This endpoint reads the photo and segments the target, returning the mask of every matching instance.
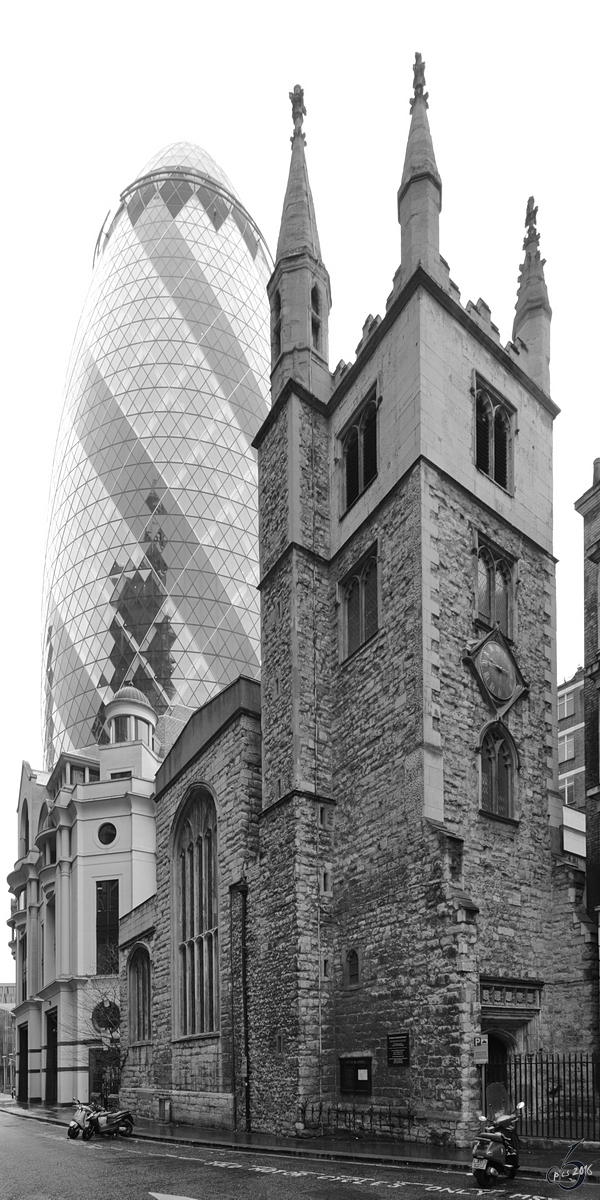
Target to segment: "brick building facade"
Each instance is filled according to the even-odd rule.
[[[585,812],[585,738],[584,669],[580,667],[573,677],[559,685],[557,698],[559,785],[564,805]]]
[[[468,1141],[480,1098],[480,1077],[473,1058],[473,1038],[486,1030],[500,1055],[594,1049],[597,1029],[591,998],[595,942],[582,905],[585,875],[561,853],[556,721],[555,602],[552,545],[552,425],[558,411],[549,396],[549,309],[533,203],[529,202],[513,339],[503,348],[484,300],[463,307],[438,245],[441,185],[429,129],[422,63],[417,55],[409,137],[398,199],[402,255],[384,318],[367,318],[355,362],[329,371],[327,354],[330,284],[321,254],[304,150],[302,90],[291,92],[294,124],[290,173],[270,294],[272,321],[272,408],[258,435],[263,685],[241,679],[196,714],[165,760],[157,778],[157,895],[120,926],[127,1056],[121,1100],[150,1115],[167,1099],[177,1119],[302,1134],[310,1102],[393,1105],[410,1115],[415,1136]],[[147,1017],[140,1019],[140,962],[151,979]]]
[[[588,915],[597,927],[600,908],[600,744],[599,739],[600,717],[600,459],[595,459],[592,484],[574,505],[584,520],[584,662],[585,769],[588,879],[587,896]],[[596,989],[595,1003],[598,1004],[598,976],[595,980]]]

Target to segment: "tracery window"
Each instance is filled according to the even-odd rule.
[[[489,391],[480,387],[476,392],[476,464],[479,469],[507,491],[511,489],[512,463],[512,414],[507,405]]]
[[[516,758],[516,751],[508,730],[499,722],[489,727],[484,735],[481,746],[481,782],[480,803],[482,811],[506,818],[514,818],[514,789]]]
[[[343,448],[345,497],[345,509],[349,508],[377,475],[377,405],[373,398],[363,408],[344,436]]]
[[[151,1041],[151,974],[150,959],[148,951],[145,946],[137,946],[132,953],[129,963],[128,992],[129,1010],[129,1030],[131,1043]]]
[[[376,633],[378,628],[378,578],[376,553],[368,556],[345,582],[343,596],[345,652],[344,657],[349,656]]]
[[[480,620],[491,626],[497,625],[507,637],[511,636],[511,630],[513,590],[513,573],[510,563],[485,544],[478,548],[477,567],[477,614]]]
[[[217,822],[215,805],[210,793],[204,789],[196,789],[189,798],[179,821],[175,837],[176,907],[178,959],[178,1023],[180,1037],[216,1031],[219,1027],[219,965],[218,940],[217,863]]]

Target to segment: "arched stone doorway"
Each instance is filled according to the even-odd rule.
[[[486,1086],[493,1083],[499,1083],[507,1087],[508,1083],[507,1061],[508,1059],[508,1047],[505,1041],[495,1032],[488,1032],[488,1066],[486,1074]]]

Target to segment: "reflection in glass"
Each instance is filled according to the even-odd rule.
[[[259,671],[256,457],[250,443],[267,413],[270,359],[267,283],[272,264],[262,236],[222,171],[202,149],[180,142],[157,155],[122,196],[117,214],[105,223],[98,240],[94,273],[73,349],[55,455],[45,576],[45,724],[47,765],[61,752],[86,747],[104,735],[104,706],[125,681],[140,687],[162,718],[159,740],[170,745],[193,710],[242,673],[256,678]]]

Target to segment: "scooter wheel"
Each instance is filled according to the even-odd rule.
[[[494,1181],[493,1181],[492,1177],[487,1169],[479,1169],[474,1172],[478,1186],[483,1189],[491,1187]]]
[[[119,1123],[118,1131],[120,1135],[124,1137],[128,1137],[132,1135],[133,1129],[133,1125],[131,1121],[127,1120],[123,1120],[123,1121]]]
[[[77,1129],[69,1127],[67,1130],[67,1137],[73,1140],[77,1138],[80,1131],[77,1127]]]
[[[506,1177],[510,1180],[514,1179],[516,1175],[517,1171],[517,1166],[512,1166],[506,1169],[505,1172]]]
[[[82,1136],[83,1140],[90,1140],[94,1133],[94,1128],[90,1126],[82,1129]]]

